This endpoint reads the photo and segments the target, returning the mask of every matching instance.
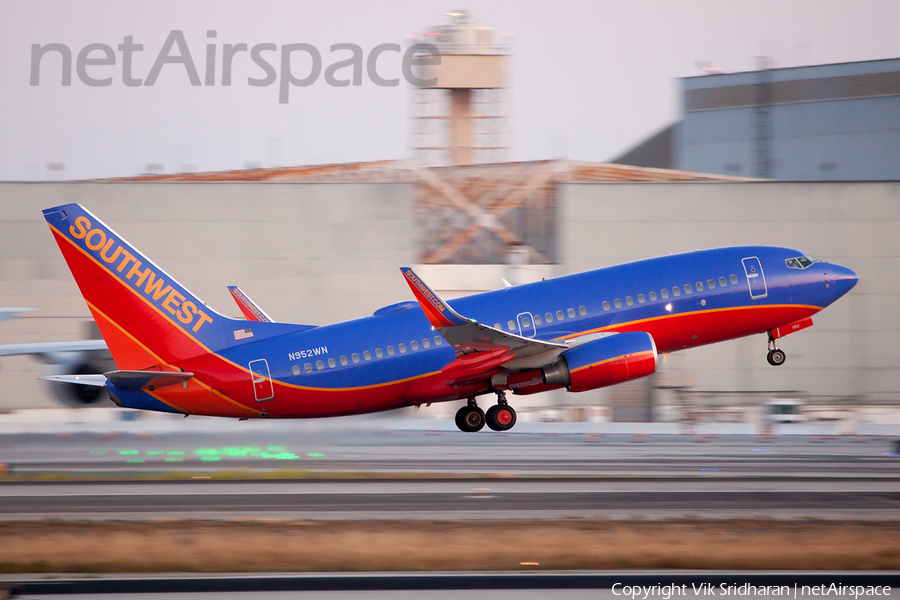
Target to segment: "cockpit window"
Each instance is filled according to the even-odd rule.
[[[797,269],[805,269],[817,262],[819,262],[818,260],[810,255],[805,255],[800,257],[787,259],[785,262],[788,268]]]

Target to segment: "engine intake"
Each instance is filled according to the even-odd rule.
[[[629,332],[614,335],[596,340],[568,350],[562,354],[557,362],[542,369],[542,379],[546,385],[563,386],[574,392],[591,390],[616,384],[646,376],[655,372],[658,359],[655,343],[651,335],[645,332]]]

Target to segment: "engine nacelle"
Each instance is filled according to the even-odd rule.
[[[651,335],[645,332],[627,332],[613,335],[595,340],[568,350],[560,355],[558,362],[543,368],[542,373],[543,382],[548,385],[563,386],[572,392],[586,391],[616,384],[653,374],[656,369],[658,356],[654,340]]]
[[[101,387],[64,383],[50,382],[50,386],[55,396],[61,403],[74,408],[80,408],[108,402],[109,396],[105,388]],[[116,369],[115,364],[111,359],[107,360],[100,358],[85,358],[79,357],[78,360],[60,365],[52,370],[54,375],[74,375],[97,374]]]

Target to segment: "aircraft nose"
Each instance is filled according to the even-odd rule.
[[[839,297],[850,291],[858,283],[858,274],[851,269],[839,265],[831,264],[831,275],[834,287]]]

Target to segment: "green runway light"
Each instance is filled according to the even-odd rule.
[[[215,456],[220,452],[216,449],[212,448],[201,448],[194,451],[195,454],[203,456]]]
[[[149,456],[162,455],[166,453],[163,451],[157,451],[153,450],[155,451],[146,451],[145,455]]]
[[[201,461],[205,461],[209,462],[214,461],[220,461],[221,459],[220,457],[214,456],[203,456],[202,458],[201,456]]]
[[[125,461],[128,463],[144,463],[145,461],[141,459],[129,459]]]
[[[324,457],[326,453],[311,452],[306,454],[309,457]]]
[[[119,453],[121,455],[138,455],[140,451],[136,450],[120,450]]]

